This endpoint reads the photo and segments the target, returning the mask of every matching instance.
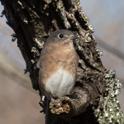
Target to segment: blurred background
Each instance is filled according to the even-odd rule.
[[[29,80],[28,74],[24,74],[25,64],[25,63],[19,50],[16,43],[11,41],[11,36],[13,32],[13,30],[6,24],[6,20],[5,17],[1,17],[3,18],[0,18],[0,123],[3,124],[35,124],[33,123],[40,124],[44,124],[44,117],[40,113],[41,107],[40,109],[39,103],[38,105],[40,99],[36,91],[33,91],[31,85],[30,78]],[[109,69],[116,70],[117,75],[118,79],[122,82],[122,89],[119,98],[121,105],[122,110],[124,111],[124,55],[124,41],[123,43],[124,37],[124,13],[123,15],[124,9],[124,1],[122,0],[86,0],[81,0],[81,5],[82,7],[89,19],[89,23],[94,27],[94,31],[95,31],[94,35],[98,43],[97,48],[99,48],[102,52],[103,50],[103,54],[101,57],[104,65]],[[3,8],[0,4],[0,12],[2,12]]]

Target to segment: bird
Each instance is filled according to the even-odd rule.
[[[69,95],[74,87],[77,74],[78,60],[78,56],[74,46],[75,37],[76,37],[72,31],[64,29],[59,29],[61,30],[54,31],[54,32],[50,34],[45,43],[40,55],[39,64],[39,87],[41,91],[44,95],[48,97],[59,98],[64,96]]]

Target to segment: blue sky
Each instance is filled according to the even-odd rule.
[[[6,23],[6,18],[4,17],[1,18],[0,16],[0,52],[5,54],[10,60],[11,61],[21,68],[22,69],[26,68],[25,67],[25,63],[19,50],[17,46],[16,42],[11,42],[11,38],[12,40],[11,36],[13,32],[13,31]],[[2,12],[3,8],[0,4],[0,13]]]
[[[105,29],[104,28],[113,23],[115,24],[119,24],[120,22],[124,21],[124,14],[123,16],[124,8],[124,1],[122,0],[81,0],[81,4],[83,7],[86,13],[90,19],[90,23],[95,27],[95,32],[98,36],[102,37],[105,31]],[[120,30],[124,29],[124,24],[123,24]]]

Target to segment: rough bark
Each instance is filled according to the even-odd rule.
[[[26,68],[25,72],[29,72],[32,83],[32,85],[35,90],[39,90],[38,85],[38,69],[36,65],[40,55],[40,51],[41,51],[46,40],[46,37],[53,31],[60,29],[67,29],[75,32],[79,37],[75,43],[75,48],[80,58],[79,63],[79,68],[77,74],[78,74],[75,87],[71,95],[56,100],[48,101],[45,97],[45,100],[40,102],[40,104],[43,108],[43,110],[46,115],[46,124],[88,124],[97,124],[98,122],[94,114],[93,107],[97,107],[99,103],[99,99],[100,99],[104,92],[106,79],[105,78],[106,72],[107,72],[102,63],[100,59],[100,55],[96,48],[96,43],[94,38],[92,35],[93,31],[91,27],[88,23],[87,17],[84,14],[83,10],[81,9],[79,0],[0,0],[4,7],[4,13],[7,19],[8,26],[9,24],[15,32],[13,35],[13,40],[17,37],[17,44],[21,51],[26,63],[27,68]],[[42,94],[41,95],[42,98]]]

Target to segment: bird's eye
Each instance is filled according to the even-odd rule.
[[[61,32],[59,35],[58,33],[58,38],[62,39],[64,36]]]

